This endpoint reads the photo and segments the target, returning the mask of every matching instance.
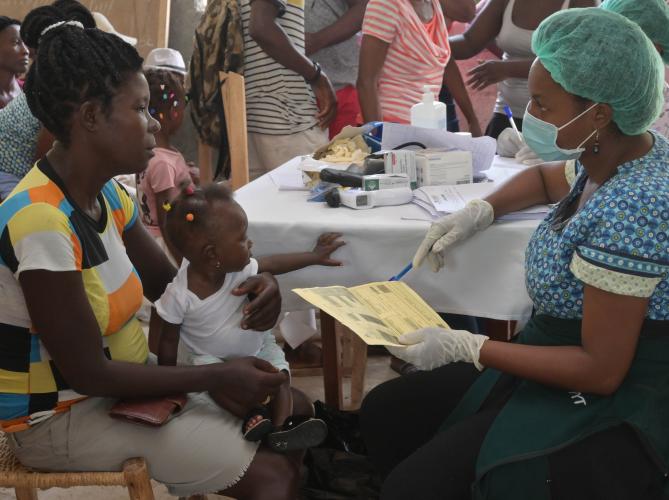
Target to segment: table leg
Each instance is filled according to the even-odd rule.
[[[350,388],[351,392],[350,401],[350,410],[358,410],[362,401],[364,389],[368,350],[367,345],[361,338],[352,333],[351,342],[351,349],[352,353],[351,358],[352,366],[351,383]]]
[[[343,377],[341,362],[341,351],[339,339],[336,331],[334,318],[321,310],[320,315],[321,337],[323,349],[323,372],[325,395],[325,403],[330,406],[339,409],[343,409],[343,391],[342,387]]]

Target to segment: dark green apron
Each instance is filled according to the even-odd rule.
[[[668,476],[669,452],[669,322],[645,321],[634,360],[625,380],[614,394],[606,397],[571,392],[524,380],[517,387],[492,424],[481,447],[476,466],[476,480],[472,488],[474,500],[534,500],[549,499],[548,455],[599,431],[625,423],[631,426],[661,473]],[[562,320],[541,314],[530,320],[517,339],[518,343],[533,345],[581,345],[581,320]],[[468,391],[453,412],[443,424],[443,429],[477,412],[499,378],[500,372],[487,368]],[[664,489],[669,494],[669,483]]]

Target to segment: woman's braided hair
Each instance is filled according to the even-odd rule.
[[[37,54],[27,76],[24,89],[31,112],[66,147],[69,143],[70,122],[73,113],[84,101],[99,100],[104,110],[108,111],[113,97],[130,73],[140,72],[143,60],[134,48],[116,36],[98,30],[89,11],[75,0],[59,0],[53,5],[36,8],[27,15],[21,28],[21,35],[29,47],[37,48]],[[78,21],[85,29],[69,24],[63,24],[45,32],[43,31],[57,22]]]

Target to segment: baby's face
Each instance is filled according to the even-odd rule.
[[[243,270],[250,261],[251,253],[251,243],[247,236],[248,221],[245,213],[241,207],[235,203],[219,204],[215,212],[215,216],[222,222],[219,226],[219,230],[215,236],[215,242],[216,252],[222,268],[225,272],[234,272]]]

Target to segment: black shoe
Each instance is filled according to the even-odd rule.
[[[288,418],[281,428],[268,434],[266,438],[267,445],[274,451],[285,452],[307,449],[321,444],[327,438],[327,427],[324,421],[317,418],[293,416]]]

